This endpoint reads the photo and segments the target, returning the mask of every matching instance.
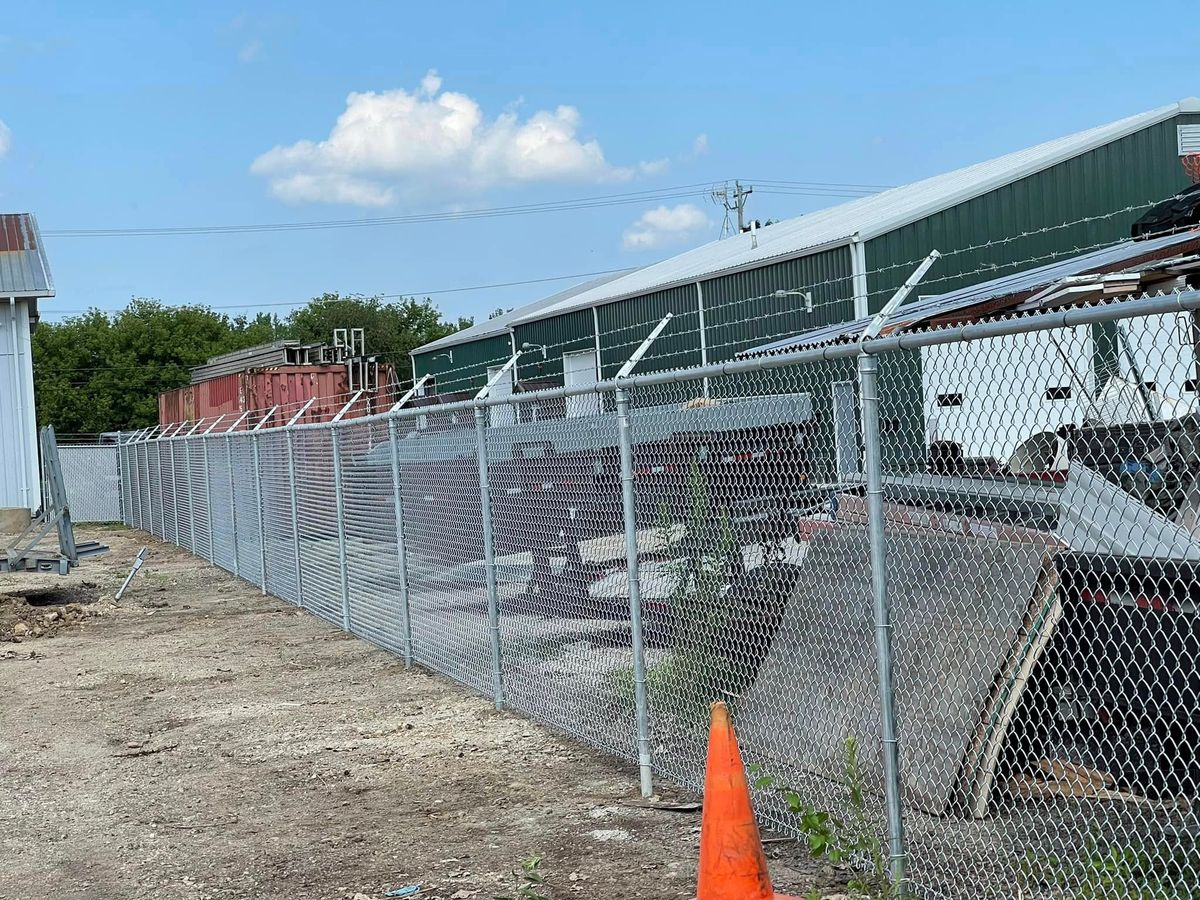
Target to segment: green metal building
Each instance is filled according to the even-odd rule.
[[[1200,151],[1200,100],[1193,98],[971,166],[708,244],[664,261],[596,283],[582,285],[414,351],[414,374],[432,374],[437,394],[474,390],[517,349],[528,346],[517,367],[517,387],[586,382],[611,376],[664,314],[675,316],[638,371],[716,363],[773,339],[876,312],[933,248],[944,254],[920,285],[920,294],[936,294],[1045,263],[1130,236],[1130,226],[1148,207],[1189,185],[1180,157]],[[889,425],[894,431],[911,432],[914,445],[921,443],[920,404],[904,404],[898,396]],[[916,363],[911,376],[919,391],[920,373]]]

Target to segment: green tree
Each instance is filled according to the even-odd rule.
[[[279,330],[279,320],[268,314],[232,318],[200,306],[168,307],[156,300],[136,299],[115,315],[96,310],[56,323],[40,323],[33,335],[34,379],[39,423],[52,423],[60,433],[87,433],[144,427],[158,420],[158,394],[189,383],[190,369],[211,356],[272,340]]]
[[[326,293],[288,315],[284,327],[289,337],[309,343],[331,343],[336,328],[364,328],[367,354],[395,363],[401,378],[409,378],[409,352],[415,348],[471,325],[474,320],[464,317],[453,323],[443,321],[439,310],[427,299],[404,298],[386,303],[382,298]]]
[[[218,354],[286,338],[315,343],[330,343],[335,328],[365,328],[368,353],[395,363],[401,378],[409,377],[409,350],[473,324],[469,318],[446,323],[429,300],[404,299],[386,304],[382,299],[324,294],[282,320],[271,314],[230,317],[203,306],[167,306],[156,300],[135,299],[122,311],[112,314],[96,310],[55,323],[41,322],[33,336],[34,376],[39,422],[53,424],[60,433],[91,433],[142,428],[158,422],[158,394],[189,384],[191,368]]]

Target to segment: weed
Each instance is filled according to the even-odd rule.
[[[711,701],[730,698],[743,686],[736,670],[722,651],[734,618],[729,601],[729,585],[740,557],[728,509],[716,508],[699,464],[693,459],[688,480],[688,501],[685,535],[672,545],[674,582],[670,600],[674,637],[669,657],[655,666],[655,693],[660,709],[680,721],[702,725],[707,721]],[[674,526],[665,504],[660,507],[658,530],[665,534]]]
[[[544,892],[547,883],[544,875],[541,870],[542,857],[534,855],[521,862],[520,870],[513,870],[514,884],[514,893],[496,896],[493,900],[550,900]]]
[[[863,776],[855,736],[848,736],[845,741],[843,775],[847,791],[848,817],[840,818],[804,799],[795,789],[777,784],[776,777],[762,773],[761,766],[753,765],[749,767],[752,774],[758,774],[753,784],[759,789],[776,787],[796,819],[795,826],[805,838],[812,853],[836,865],[845,863],[858,867],[863,874],[848,881],[849,890],[856,896],[874,898],[891,898],[893,893],[881,842],[872,826],[866,807]]]
[[[1200,862],[1194,849],[1191,853],[1163,846],[1105,844],[1093,834],[1081,854],[1074,858],[1050,854],[1029,854],[1022,867],[1023,880],[1033,889],[1049,885],[1078,900],[1181,900],[1193,897]]]

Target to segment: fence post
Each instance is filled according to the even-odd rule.
[[[404,520],[402,485],[400,474],[399,451],[396,420],[391,418],[388,423],[390,440],[394,497],[398,571],[401,601],[402,623],[403,635],[402,640],[403,652],[406,668],[412,668],[412,635]]]
[[[889,867],[897,898],[906,897],[906,853],[900,781],[899,754],[896,724],[892,656],[892,625],[888,593],[882,487],[882,453],[879,410],[878,358],[862,352],[857,359],[865,451],[864,456],[872,591],[880,710],[881,737],[889,850]]]
[[[231,535],[232,539],[234,575],[240,578],[240,566],[238,548],[238,530],[232,442],[231,436],[227,433],[224,438],[226,445],[226,451],[230,500]]]
[[[140,513],[134,500],[133,491],[133,479],[138,477],[136,465],[137,461],[137,449],[132,442],[137,436],[137,432],[133,432],[133,438],[128,439],[125,445],[125,469],[130,477],[128,484],[128,492],[130,492],[130,520],[127,525],[131,528],[137,528]]]
[[[209,437],[207,431],[200,438],[200,450],[204,450],[204,515],[209,519],[209,562],[216,565],[217,560],[216,541],[212,533],[212,482],[212,477],[209,467]]]
[[[335,509],[337,521],[338,551],[343,625],[344,631],[351,632],[351,625],[344,509],[344,494],[342,461],[338,427],[336,423],[331,426],[331,436],[333,443],[333,461],[335,484]]]
[[[117,435],[118,458],[120,481],[120,486],[122,521],[127,526],[132,526],[132,509],[131,496],[127,479],[128,475],[128,459],[125,445],[122,441],[122,433],[118,430]]]
[[[260,458],[259,437],[257,433],[253,433],[251,437],[254,469],[255,494],[259,527],[260,559],[260,587],[263,595],[267,595],[267,566],[265,508],[263,504],[262,481],[262,474]]]
[[[502,709],[505,701],[499,626],[498,592],[497,587],[487,445],[487,410],[483,405],[476,405],[475,416],[485,561],[485,570],[488,598],[489,632],[491,655],[494,701],[497,709]]]
[[[145,480],[146,484],[145,492],[138,490],[138,528],[146,531],[146,518],[145,511],[149,508],[150,498],[150,447],[146,446],[145,456],[146,460]],[[138,471],[138,482],[142,481],[142,440],[138,439],[138,448],[134,452],[133,461],[137,463]]]
[[[150,534],[155,534],[153,484],[153,480],[151,474],[151,459],[149,451],[151,446],[148,442],[146,452],[146,474],[147,496],[147,515]],[[157,439],[155,439],[153,446],[157,447]]]
[[[631,632],[640,789],[642,797],[650,797],[653,792],[650,732],[648,711],[640,587],[640,576],[636,516],[632,436],[629,419],[629,398],[624,388],[618,388],[614,391],[619,445],[623,515]]]
[[[194,555],[199,555],[196,546],[195,509],[192,459],[191,438],[187,437],[184,444],[185,452],[185,463],[187,475],[187,491],[189,518],[188,522],[189,540],[189,550]]]
[[[179,547],[179,479],[175,479],[175,439],[173,436],[167,445],[168,455],[170,459],[170,501],[174,507],[171,518],[174,537],[171,543]],[[165,533],[167,529],[167,503],[162,503],[162,529]],[[163,539],[168,535],[164,534]]]
[[[158,524],[156,533],[163,541],[167,540],[165,516],[165,498],[163,468],[161,450],[163,438],[159,437],[155,441],[155,469],[157,478],[158,494]]]
[[[303,582],[300,545],[297,484],[296,480],[295,457],[295,436],[290,424],[286,430],[288,456],[288,467],[289,489],[291,509],[291,523],[294,542],[294,561],[297,597],[297,605],[303,608]]]

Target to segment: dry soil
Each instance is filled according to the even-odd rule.
[[[517,896],[521,863],[537,856],[550,898],[692,898],[700,815],[636,807],[636,773],[630,767],[491,703],[441,676],[403,666],[402,662],[177,549],[115,527],[86,531],[112,548],[68,575],[3,576],[0,592],[0,898],[219,900],[242,898],[382,900],[387,892],[419,883],[421,899]],[[845,879],[789,843],[769,846],[777,889],[835,895]],[[150,560],[120,605],[110,600],[142,543],[150,544]],[[663,785],[664,799],[689,799]]]

